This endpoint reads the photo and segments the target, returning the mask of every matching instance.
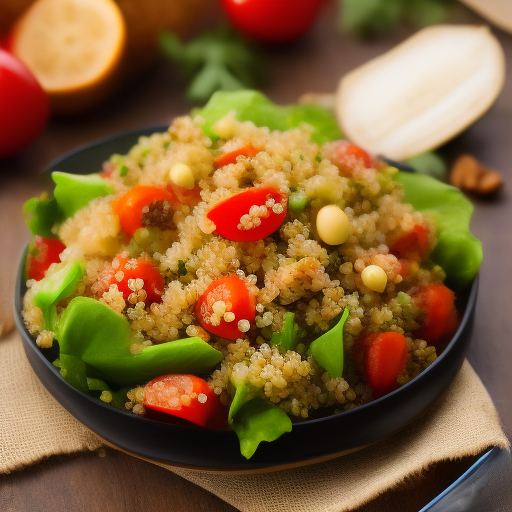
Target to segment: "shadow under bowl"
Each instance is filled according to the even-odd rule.
[[[472,334],[478,289],[478,277],[464,290],[457,293],[457,305],[462,319],[457,331],[437,360],[412,381],[386,396],[352,410],[325,417],[303,421],[293,425],[292,432],[284,435],[272,443],[261,443],[253,457],[247,460],[241,455],[237,435],[231,430],[210,430],[190,425],[178,425],[154,421],[112,407],[75,389],[62,379],[58,370],[39,348],[26,328],[22,317],[23,299],[26,289],[24,276],[25,254],[20,262],[15,293],[15,317],[27,358],[40,381],[59,403],[83,424],[109,443],[136,456],[172,466],[227,472],[252,472],[304,465],[332,458],[344,453],[362,448],[396,432],[429,410],[442,395],[457,374],[463,362]],[[115,135],[75,149],[51,163],[47,171],[58,170],[71,173],[84,174],[98,171],[111,154],[126,152],[142,136],[166,129],[159,126]]]

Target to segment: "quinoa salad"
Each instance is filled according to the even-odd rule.
[[[54,172],[54,198],[44,195],[25,204],[25,217],[35,236],[27,257],[27,290],[22,311],[27,328],[43,351],[57,351],[54,363],[69,384],[111,405],[151,419],[173,418],[211,428],[233,428],[239,436],[243,455],[250,458],[260,441],[270,441],[289,431],[295,422],[346,411],[375,400],[412,380],[433,362],[458,327],[454,292],[443,284],[446,271],[429,257],[439,240],[435,222],[403,201],[404,189],[394,179],[399,171],[343,139],[317,144],[311,140],[312,128],[306,124],[283,132],[241,120],[230,112],[214,123],[215,139],[205,134],[201,115],[177,117],[166,132],[145,136],[125,155],[116,154],[86,177]],[[252,434],[253,419],[264,418],[269,427]]]

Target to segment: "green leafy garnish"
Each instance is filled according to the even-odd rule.
[[[292,421],[284,411],[266,400],[256,397],[244,404],[235,416],[232,426],[239,438],[241,454],[248,459],[252,457],[261,442],[264,441],[271,442],[277,439],[282,435],[292,430]]]
[[[157,376],[169,373],[189,373],[200,374],[207,373],[223,359],[223,355],[200,338],[192,337],[149,346],[134,352],[132,346],[136,343],[127,318],[94,299],[86,297],[74,297],[64,311],[60,318],[56,334],[60,349],[60,358],[63,354],[77,357],[94,370],[95,376],[120,385],[134,384],[151,380]]]
[[[345,308],[341,317],[336,325],[311,343],[309,351],[314,357],[318,364],[328,372],[331,378],[341,377],[343,372],[344,360],[343,331],[344,326],[349,314],[348,308]]]
[[[47,238],[56,238],[52,231],[52,227],[64,220],[64,215],[58,206],[57,201],[53,198],[39,197],[41,198],[32,198],[26,201],[23,206],[22,212],[25,223],[33,235],[38,235]]]
[[[409,203],[418,211],[432,218],[436,225],[439,240],[431,256],[433,261],[441,266],[446,273],[448,281],[452,282],[456,287],[464,287],[476,276],[482,260],[482,243],[470,232],[469,225],[471,216],[474,208],[472,204],[463,194],[460,190],[428,176],[416,173],[398,172],[393,179],[403,186],[405,193],[404,202]]]
[[[271,340],[271,344],[281,346],[285,350],[293,350],[296,344],[297,328],[294,322],[295,313],[291,312],[286,312],[283,316],[283,326],[281,330],[272,334]]]
[[[438,153],[431,151],[420,154],[407,160],[406,162],[413,167],[415,171],[420,173],[425,174],[442,181],[446,180],[449,170],[446,162]]]
[[[338,0],[340,4],[340,25],[343,30],[356,33],[360,37],[369,37],[382,34],[393,29],[401,22],[410,22],[421,27],[443,22],[446,16],[451,0]]]
[[[185,75],[192,78],[186,92],[187,97],[194,102],[205,102],[216,90],[233,91],[246,88],[258,86],[261,82],[264,66],[261,58],[256,49],[227,27],[221,27],[220,29],[203,33],[192,41],[185,45],[172,32],[164,32],[160,35],[159,42],[161,51],[166,57],[177,64]]]

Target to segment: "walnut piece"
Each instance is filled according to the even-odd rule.
[[[503,184],[503,179],[499,173],[484,166],[474,157],[469,154],[463,154],[456,159],[451,169],[449,178],[450,184],[462,190],[480,195],[488,195],[497,191]]]

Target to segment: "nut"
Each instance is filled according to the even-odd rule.
[[[462,190],[480,195],[488,195],[497,191],[503,184],[503,179],[499,173],[484,166],[474,157],[469,154],[463,154],[456,159],[451,169],[449,178],[450,184]]]

